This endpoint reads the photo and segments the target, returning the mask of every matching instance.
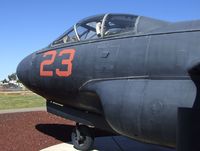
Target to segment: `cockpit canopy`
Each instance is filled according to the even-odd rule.
[[[58,45],[66,43],[75,42],[86,40],[96,39],[111,36],[122,34],[129,32],[134,33],[136,32],[136,27],[138,16],[133,15],[119,14],[106,14],[104,15],[100,15],[84,19],[77,23],[60,37],[51,44],[54,45]]]

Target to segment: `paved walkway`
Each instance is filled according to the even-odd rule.
[[[15,109],[1,110],[0,109],[0,114],[14,113],[22,112],[26,112],[39,111],[46,111],[46,107],[37,107],[33,108],[27,108]]]
[[[91,151],[134,151],[132,150],[137,151],[175,151],[175,149],[171,149],[158,146],[154,145],[141,143],[121,136],[114,136],[110,137],[99,137],[95,138],[94,146],[94,150]],[[40,150],[41,151],[76,151],[78,150],[74,149],[72,144],[70,143],[62,143]]]

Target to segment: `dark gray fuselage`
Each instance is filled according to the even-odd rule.
[[[191,22],[171,23],[159,28],[144,32],[139,32],[136,34],[130,34],[103,38],[51,47],[51,46],[32,54],[23,60],[20,64],[17,72],[20,80],[31,90],[47,99],[75,109],[89,112],[104,117],[109,126],[118,133],[135,139],[151,143],[169,146],[174,146],[176,142],[176,131],[177,107],[194,107],[198,108],[199,93],[198,88],[200,68],[199,69],[200,57],[200,21],[193,21]],[[68,78],[55,76],[49,77],[40,77],[40,66],[45,57],[43,56],[45,52],[54,50],[58,53],[64,49],[75,49],[75,55],[72,64],[72,74]],[[46,70],[52,70],[55,75],[54,69],[60,67],[63,57],[55,59],[54,63],[46,67]],[[62,70],[66,66],[61,65]]]

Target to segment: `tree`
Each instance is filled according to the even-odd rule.
[[[8,81],[9,80],[5,79],[1,82],[4,83],[8,83]]]
[[[8,75],[8,76],[9,81],[13,81],[12,80],[16,81],[17,79],[17,75],[18,74],[14,73],[10,75]]]

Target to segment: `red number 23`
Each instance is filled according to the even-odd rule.
[[[58,57],[60,57],[64,55],[69,54],[69,58],[67,59],[63,59],[61,64],[67,66],[67,69],[65,71],[61,71],[61,70],[57,68],[55,71],[56,71],[56,75],[62,77],[67,77],[71,75],[72,71],[72,62],[74,58],[75,50],[73,49],[65,49],[59,52]],[[50,56],[52,57],[49,59],[47,59],[41,62],[40,67],[40,76],[46,77],[50,77],[53,76],[53,71],[50,71],[44,70],[44,66],[47,66],[53,64],[55,60],[57,52],[54,50],[50,51],[49,51],[45,53],[44,53],[43,57]]]

